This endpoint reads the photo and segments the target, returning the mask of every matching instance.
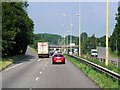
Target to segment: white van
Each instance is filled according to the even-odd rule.
[[[98,54],[97,49],[91,49],[91,56],[96,57],[98,57]]]

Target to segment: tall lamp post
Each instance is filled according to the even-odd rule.
[[[79,58],[81,55],[81,41],[80,28],[80,13],[75,15],[79,16],[78,17],[78,28],[79,34],[78,32],[79,36],[78,34],[79,38],[79,46],[78,44],[79,48]],[[80,11],[79,10],[79,12],[80,12]]]
[[[67,45],[66,49],[68,55],[69,50],[68,39],[69,31],[67,26],[67,36],[66,34],[67,38],[66,47]]]
[[[106,57],[105,64],[108,65],[108,26],[109,28],[108,23],[109,25],[108,20],[108,0],[106,0]]]
[[[80,27],[80,0],[79,0],[78,4],[79,2],[78,9],[78,14],[75,15],[78,16],[78,32],[79,42],[78,44],[79,48],[78,46],[79,50],[78,56],[80,57],[81,55],[81,40]]]
[[[65,34],[64,37],[64,54],[65,52],[65,48],[66,50],[65,45],[66,45],[65,42]]]
[[[71,17],[70,18],[70,51],[71,53],[69,54],[72,54],[72,44],[71,46],[72,42],[72,16],[69,14],[62,14],[62,15]]]
[[[67,44],[66,42],[67,46],[67,55],[68,53],[68,37],[69,33],[68,28],[67,26]]]
[[[64,42],[63,49],[63,54],[65,50],[65,32],[63,35],[63,44]],[[64,27],[64,24],[61,24],[62,27]]]

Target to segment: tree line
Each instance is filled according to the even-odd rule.
[[[106,35],[103,36],[99,38],[95,37],[95,35],[91,35],[93,36],[86,38],[83,42],[83,38],[84,36],[82,34],[86,34],[84,33],[81,34],[81,52],[84,54],[87,54],[85,53],[90,52],[90,49],[95,48],[97,47],[95,46],[106,47]],[[108,44],[111,51],[113,52],[117,52],[119,57],[120,55],[120,5],[118,8],[118,13],[116,15],[115,19],[117,22],[113,31],[112,35],[109,37],[107,38],[109,38],[108,41],[109,39],[109,44]]]
[[[115,18],[117,22],[115,26],[114,30],[111,36],[110,37],[110,47],[113,52],[117,51],[119,56],[120,56],[120,5],[118,8],[118,14],[116,14],[116,18]]]
[[[98,47],[106,47],[106,37],[105,35],[99,38],[96,37],[94,33],[92,36],[87,36],[89,35],[85,32],[84,31],[81,35],[81,53],[84,54],[89,54],[91,50],[92,49],[96,49]],[[67,44],[70,45],[70,35],[67,35],[65,38],[57,34],[50,34],[44,33],[42,34],[35,34],[34,37],[34,44],[30,45],[33,47],[37,49],[37,42],[49,42],[49,45],[60,45],[58,44],[64,45],[64,41],[66,46]],[[75,43],[75,45],[78,45],[79,38],[77,36],[73,36],[72,34],[72,43]],[[114,46],[111,45],[111,41],[112,43],[113,41],[111,37],[113,34],[114,36],[114,31],[113,33],[109,38],[109,48],[111,48],[111,46],[115,48],[116,48],[116,45]]]
[[[27,13],[27,7],[30,5],[26,2],[3,2],[2,5],[2,55],[3,57],[8,56],[10,56],[18,54],[25,54],[27,47],[27,46],[33,42],[33,35],[34,37],[33,30],[34,26],[33,22],[29,17]]]
[[[37,48],[37,43],[40,42],[49,42],[49,45],[58,45],[60,41],[62,38],[61,36],[57,34],[52,34],[44,33],[40,33],[38,34],[34,34],[34,41],[32,45],[31,43],[31,47],[35,48],[36,50]]]

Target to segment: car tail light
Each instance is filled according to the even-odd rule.
[[[64,60],[64,57],[61,57],[61,60]]]

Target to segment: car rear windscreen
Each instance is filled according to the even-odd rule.
[[[60,54],[56,55],[54,56],[56,57],[63,57],[63,55],[58,55]]]

